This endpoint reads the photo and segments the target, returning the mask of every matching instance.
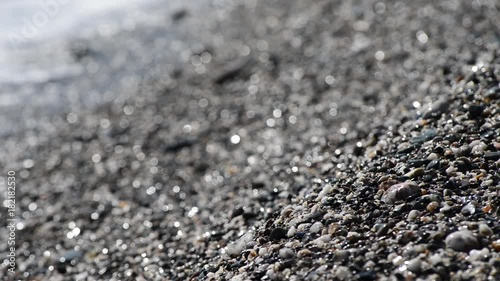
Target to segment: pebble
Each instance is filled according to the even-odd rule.
[[[248,242],[252,241],[253,237],[253,233],[249,232],[240,237],[238,240],[232,243],[227,246],[227,252],[229,256],[235,257],[239,255],[246,247]]]
[[[309,228],[311,229],[309,229],[311,233],[316,233],[320,232],[323,228],[323,224],[320,222],[316,222]]]
[[[498,152],[487,152],[484,154],[484,158],[487,160],[496,160],[500,159],[500,151],[496,151]]]
[[[433,161],[438,160],[439,157],[438,156],[436,153],[430,153],[427,158],[428,159]]]
[[[473,249],[477,249],[479,247],[479,243],[477,239],[470,230],[461,230],[452,233],[447,236],[445,240],[446,246],[456,251],[467,252]]]
[[[438,117],[439,116],[447,111],[449,107],[449,102],[447,98],[446,97],[442,97],[436,101],[426,108],[424,112],[422,117],[425,119]]]
[[[266,248],[260,248],[258,254],[260,254],[258,255],[262,257],[266,255],[267,255],[268,251]]]
[[[483,235],[488,237],[489,236],[493,235],[493,230],[486,224],[482,223],[480,224],[479,225],[479,233]]]
[[[337,267],[334,273],[334,274],[338,280],[346,281],[349,280],[353,280],[351,271],[348,267],[342,266],[338,266],[340,267]]]
[[[277,241],[286,238],[287,232],[288,231],[283,228],[274,228],[271,232],[269,236],[270,239],[274,241]]]
[[[401,183],[393,185],[388,189],[385,192],[382,197],[382,201],[386,203],[387,204],[394,204],[395,202],[407,199],[409,197],[416,195],[420,193],[420,189],[416,183],[414,182],[403,182],[405,183]]]
[[[492,242],[491,245],[493,249],[497,252],[500,252],[500,239],[497,240]]]
[[[475,213],[476,209],[474,205],[470,203],[468,203],[468,204],[464,206],[461,210],[461,213],[465,215],[473,215]]]
[[[287,237],[289,237],[289,238],[294,236],[296,232],[297,231],[295,226],[294,226],[290,227],[290,228],[287,233]]]
[[[279,254],[281,258],[286,259],[292,258],[295,257],[295,253],[292,249],[288,248],[283,248],[279,250]]]
[[[438,203],[434,201],[432,202],[431,202],[427,205],[426,209],[430,212],[432,212],[437,211],[435,210],[439,207],[439,203]]]
[[[421,213],[420,211],[416,210],[412,210],[408,215],[408,216],[407,220],[410,221],[417,219],[417,218]]]
[[[422,267],[422,263],[420,259],[421,258],[415,258],[411,260],[407,263],[407,269],[413,272],[414,273],[420,273]]]
[[[307,249],[303,249],[301,250],[297,253],[298,258],[299,257],[300,258],[311,255],[313,253],[309,250]]]
[[[424,169],[422,168],[416,168],[406,174],[405,175],[405,176],[410,178],[414,178],[424,175]]]
[[[334,260],[338,262],[342,262],[346,261],[349,257],[350,256],[350,252],[347,250],[337,250],[335,253]]]
[[[484,249],[478,250],[474,249],[469,252],[469,259],[472,261],[478,261],[482,259],[487,257],[489,254],[490,253],[488,249],[486,248],[482,248]]]

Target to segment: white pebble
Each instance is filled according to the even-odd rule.
[[[310,228],[310,232],[312,233],[316,233],[320,232],[323,228],[323,224],[321,222],[317,222],[313,224]]]

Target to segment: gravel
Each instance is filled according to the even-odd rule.
[[[3,166],[19,174],[18,199],[19,225],[18,278],[46,280],[496,280],[500,278],[499,167],[500,137],[500,79],[498,3],[449,1],[387,2],[280,1],[254,1],[221,9],[216,25],[207,25],[179,68],[166,71],[134,96],[91,109],[52,118],[43,126],[4,138],[0,154]],[[172,17],[181,25],[198,16],[188,11]],[[4,226],[0,231],[1,241],[8,235]],[[6,244],[0,244],[0,254],[7,251]],[[2,268],[0,276],[8,275]]]

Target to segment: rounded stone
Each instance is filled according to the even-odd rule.
[[[279,254],[281,258],[286,259],[295,257],[295,253],[292,249],[288,248],[283,248],[279,250]]]
[[[321,231],[323,227],[323,224],[320,222],[315,222],[310,228],[310,232],[313,233],[317,233]]]
[[[473,249],[477,249],[479,247],[479,243],[477,239],[470,230],[461,230],[452,233],[447,236],[445,240],[446,246],[456,251],[464,252],[468,252]]]
[[[386,190],[382,197],[382,201],[388,204],[393,204],[399,201],[406,200],[407,198],[420,193],[420,189],[416,183],[411,181],[407,181],[409,182],[400,183],[393,185]]]
[[[408,270],[412,271],[413,272],[419,274],[421,270],[422,264],[421,260],[419,258],[415,258],[411,260],[410,260],[407,265]]]

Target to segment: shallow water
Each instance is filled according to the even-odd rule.
[[[73,39],[84,37],[96,32],[112,32],[120,29],[129,28],[148,20],[148,13],[161,2],[157,0],[133,0],[129,1],[97,0],[78,1],[74,0],[9,0],[0,2],[0,83],[18,83],[39,82],[53,75],[58,76],[62,70],[52,71],[48,69],[44,69],[39,65],[26,63],[25,55],[33,50],[37,50],[40,45],[48,41]]]
[[[175,57],[167,48],[173,40],[185,40],[184,35],[171,28],[171,15],[180,9],[187,9],[191,15],[201,7],[210,5],[211,1],[153,0],[130,0],[126,1],[106,0],[8,0],[0,2],[0,122],[7,125],[0,127],[0,135],[21,129],[21,123],[36,127],[36,120],[64,112],[69,112],[84,108],[94,107],[117,97],[123,90],[123,80],[128,77],[142,77],[152,60],[161,66],[174,63]],[[75,45],[83,42],[83,48],[90,47],[96,50],[86,62],[76,60],[71,48]],[[126,58],[123,63],[110,66],[112,61],[116,62],[119,55]]]

